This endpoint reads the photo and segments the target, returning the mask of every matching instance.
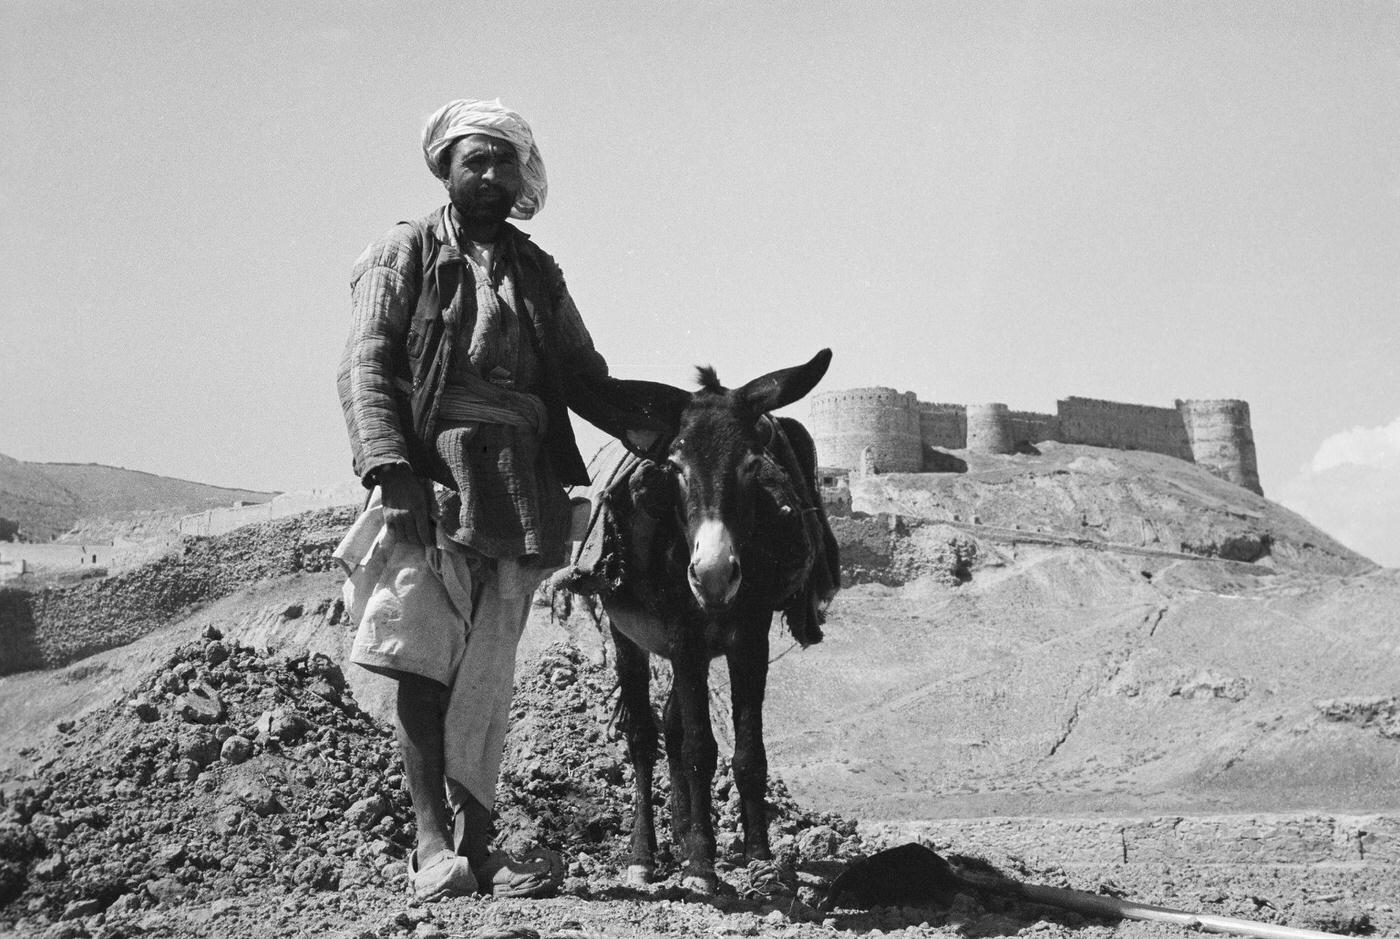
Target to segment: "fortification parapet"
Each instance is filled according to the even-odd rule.
[[[1009,416],[1011,433],[1013,446],[1061,440],[1060,420],[1057,415],[1025,411],[1010,411]]]
[[[1009,407],[1003,403],[967,405],[967,450],[974,452],[997,454],[1007,454],[1015,451]]]
[[[1192,450],[1179,408],[1164,408],[1069,396],[1057,403],[1062,442],[1111,448],[1141,450],[1164,454],[1188,461],[1192,460]]]
[[[1237,399],[1194,399],[1175,402],[1181,415],[1190,443],[1192,457],[1195,462],[1220,477],[1262,495],[1248,403]]]
[[[873,387],[820,393],[811,397],[809,416],[810,429],[823,465],[855,470],[861,467],[861,452],[869,447],[877,472],[919,472],[922,468],[922,444],[917,396],[911,392],[899,392],[891,388]]]
[[[964,449],[967,445],[967,429],[966,406],[961,404],[919,402],[919,418],[922,442],[923,446],[947,449]]]

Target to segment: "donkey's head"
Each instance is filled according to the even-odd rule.
[[[828,369],[831,351],[824,349],[805,364],[772,372],[733,390],[723,387],[712,367],[699,368],[700,389],[692,394],[676,390],[667,409],[669,413],[670,444],[666,464],[672,484],[666,500],[674,505],[690,545],[687,577],[691,591],[702,608],[713,613],[725,609],[734,599],[743,580],[742,550],[753,528],[755,495],[764,451],[775,431],[767,413],[799,400],[815,387]]]

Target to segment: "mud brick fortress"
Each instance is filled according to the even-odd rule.
[[[991,454],[1023,452],[1045,441],[1157,452],[1200,465],[1218,476],[1262,495],[1247,402],[1240,400],[1178,400],[1171,409],[1075,397],[1058,400],[1056,414],[1015,411],[1000,403],[967,405],[923,402],[912,392],[876,387],[819,393],[811,398],[809,422],[822,466],[862,473],[914,473],[943,471],[956,462],[940,451],[959,450]]]

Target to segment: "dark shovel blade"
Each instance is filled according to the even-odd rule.
[[[833,883],[822,905],[828,911],[838,904],[863,908],[895,905],[949,907],[963,885],[948,862],[930,849],[918,843],[910,843],[882,851],[853,864],[839,875]]]

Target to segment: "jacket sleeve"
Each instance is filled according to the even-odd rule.
[[[610,372],[603,356],[596,351],[591,337],[576,305],[569,292],[561,270],[551,257],[543,253],[543,263],[554,297],[553,324],[560,361],[566,383],[576,376],[605,377]]]
[[[407,357],[409,326],[421,286],[420,251],[411,226],[399,225],[380,241],[367,248],[354,265],[351,278],[352,325],[337,374],[337,388],[351,444],[353,470],[369,488],[374,472],[382,467],[395,464],[411,465],[411,449],[407,436],[412,427]]]

